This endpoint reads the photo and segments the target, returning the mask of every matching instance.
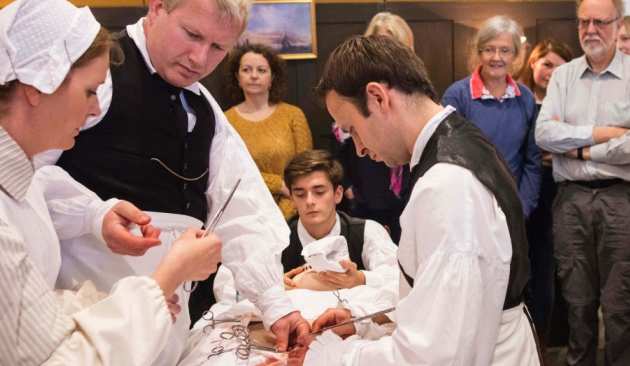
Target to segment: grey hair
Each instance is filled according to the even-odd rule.
[[[230,21],[237,24],[242,24],[241,32],[245,30],[248,21],[252,0],[214,0],[220,13],[221,18],[226,18]],[[169,12],[176,8],[179,4],[186,0],[163,0],[166,10]]]
[[[472,71],[477,66],[478,60],[479,50],[483,48],[486,44],[503,33],[507,33],[511,36],[515,54],[515,58],[517,59],[521,51],[522,45],[521,39],[524,35],[522,27],[514,20],[504,15],[499,15],[487,19],[481,26],[475,36],[472,43],[471,56],[469,61],[469,65]]]
[[[370,36],[379,34],[379,32],[384,31],[390,35],[393,38],[414,50],[414,35],[408,23],[401,17],[390,12],[380,12],[375,14],[368,25],[366,30],[363,36]]]

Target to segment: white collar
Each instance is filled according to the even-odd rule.
[[[311,236],[303,225],[300,218],[298,221],[297,229],[298,237],[302,245],[305,246],[317,240]],[[341,230],[340,225],[340,219],[338,214],[336,214],[336,220],[334,225],[330,232],[323,237],[326,237],[340,235]]]
[[[429,120],[420,133],[418,137],[415,142],[409,166],[409,169],[412,170],[414,166],[418,164],[424,149],[429,140],[434,133],[436,129],[442,121],[448,117],[451,113],[455,111],[455,108],[449,105],[441,111],[436,114]]]
[[[155,74],[157,72],[150,59],[147,48],[146,43],[146,37],[144,32],[143,23],[146,17],[141,17],[137,22],[133,24],[127,25],[126,30],[129,37],[133,40],[140,52],[151,74]],[[199,82],[196,82],[184,88],[198,95],[201,95],[201,92]]]

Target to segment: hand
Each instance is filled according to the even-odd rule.
[[[177,315],[181,312],[181,306],[178,304],[179,298],[177,294],[173,294],[173,295],[166,299],[168,309],[170,313],[173,323],[175,323]]]
[[[327,271],[319,272],[318,275],[321,280],[337,288],[353,288],[353,287],[365,284],[365,277],[364,273],[358,270],[356,264],[348,260],[342,260],[338,263],[347,271],[342,273]]]
[[[123,255],[141,256],[150,248],[160,244],[159,236],[160,230],[149,225],[151,218],[129,202],[125,201],[120,201],[106,213],[103,219],[102,234],[108,247],[115,253]],[[136,236],[130,233],[129,227],[132,223],[140,226],[142,237]]]
[[[284,274],[284,284],[286,289],[292,289],[297,288],[297,284],[293,281],[293,278],[297,275],[305,271],[306,267],[306,266],[303,265],[295,268],[291,270]]]
[[[212,233],[205,237],[202,237],[204,231],[199,229],[194,229],[190,228],[174,242],[172,247],[162,260],[153,276],[163,290],[167,298],[183,281],[204,280],[211,274],[217,271],[218,264],[221,260],[221,251],[222,245],[220,239]]]
[[[305,337],[310,333],[310,327],[308,323],[301,315],[298,311],[294,311],[277,320],[271,327],[271,331],[276,335],[276,349],[282,352],[286,351],[289,345],[294,345],[296,342]]]
[[[615,138],[619,137],[627,133],[630,129],[619,127],[607,127],[603,126],[601,127],[593,127],[592,136],[595,144],[603,143]]]
[[[332,308],[327,310],[313,322],[312,331],[314,333],[319,331],[323,328],[341,323],[350,320],[352,317],[350,310],[342,308]],[[336,334],[343,338],[347,337],[356,333],[356,329],[353,323],[330,329]]]

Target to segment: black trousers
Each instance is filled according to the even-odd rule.
[[[539,202],[537,207],[532,213],[527,224],[527,233],[529,245],[529,255],[531,267],[531,276],[529,286],[528,304],[538,334],[542,340],[548,340],[549,327],[555,296],[555,268],[553,254],[552,225],[553,220],[552,211],[552,204],[555,197],[557,188],[552,175],[552,168],[543,166],[543,170]]]
[[[553,230],[554,250],[562,292],[568,306],[569,337],[567,365],[595,365],[598,334],[597,310],[601,304],[606,332],[605,360],[607,365],[624,366],[630,365],[630,184],[623,182],[604,188],[591,188],[572,182],[559,183],[558,191],[553,208]]]

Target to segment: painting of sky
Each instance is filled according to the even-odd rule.
[[[289,2],[285,3],[254,3],[252,9],[247,28],[241,38],[240,42],[261,43],[270,46],[281,53],[305,53],[312,52],[311,17],[311,3],[303,2],[294,3]]]

